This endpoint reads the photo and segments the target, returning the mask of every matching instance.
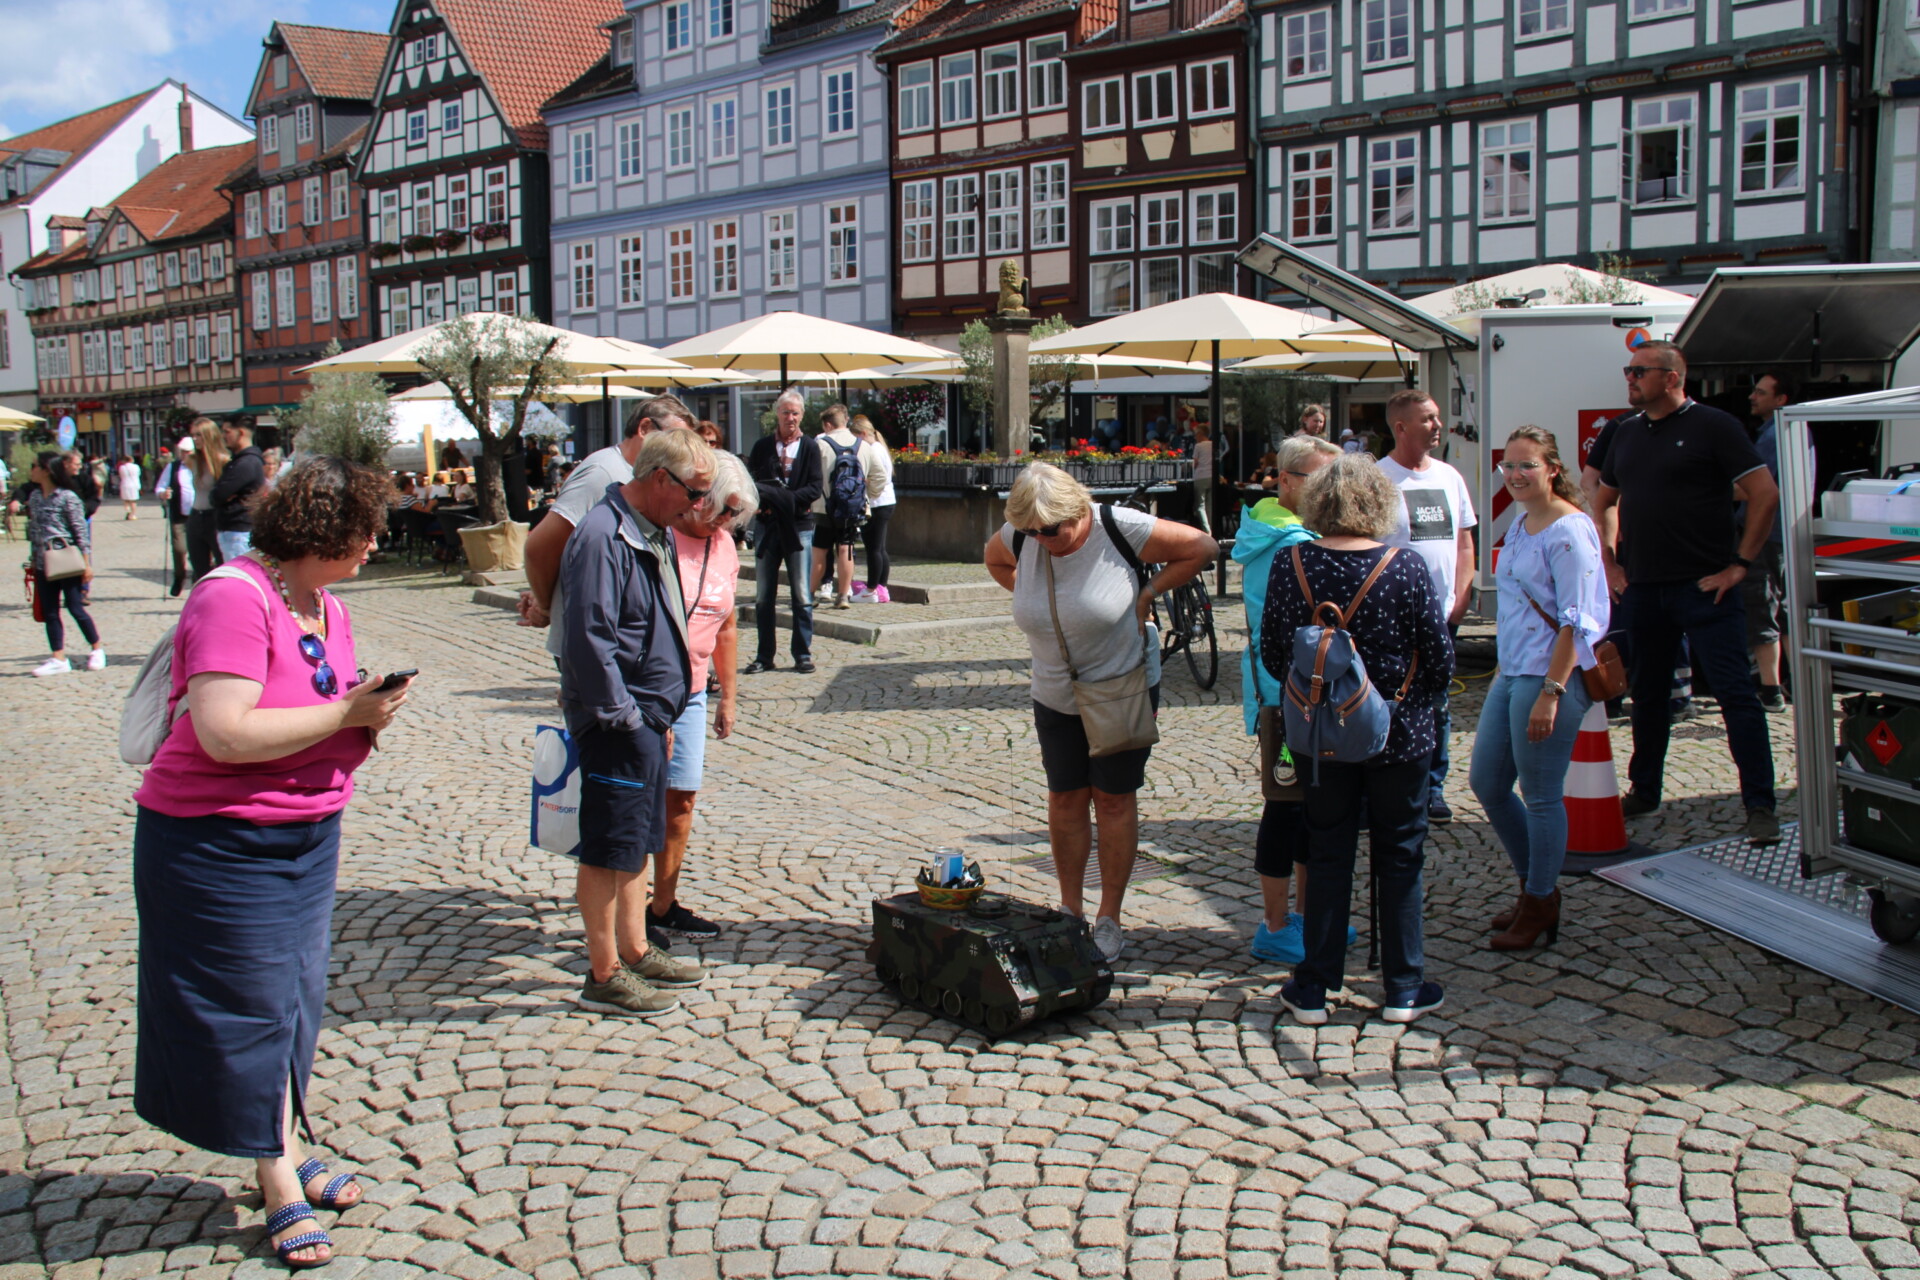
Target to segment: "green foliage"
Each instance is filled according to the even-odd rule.
[[[1064,415],[1064,402],[1080,357],[1072,355],[1028,355],[1031,443],[1040,445],[1047,437],[1041,421]],[[982,319],[968,323],[960,336],[960,354],[966,368],[962,392],[969,407],[982,416],[990,416],[994,401],[996,374],[991,330]],[[1037,341],[1071,331],[1075,327],[1062,315],[1040,320],[1029,333],[1030,341]]]
[[[1599,254],[1594,268],[1604,279],[1596,281],[1570,275],[1566,286],[1552,291],[1552,296],[1556,302],[1568,305],[1593,304],[1616,304],[1633,305],[1642,302],[1645,296],[1638,283],[1639,279],[1631,270],[1630,261],[1625,255],[1609,251]]]
[[[389,384],[371,372],[320,370],[312,374],[310,388],[300,405],[281,418],[281,429],[288,448],[314,454],[344,457],[367,466],[384,467],[387,453],[395,443],[393,415],[388,398]],[[324,355],[330,357],[341,352],[339,342],[330,342]]]
[[[959,353],[965,365],[963,396],[968,406],[982,416],[990,414],[994,402],[995,364],[991,333],[984,320],[976,319],[969,322],[962,331],[959,341]]]
[[[1236,374],[1224,381],[1223,406],[1230,423],[1236,416],[1229,405],[1237,405],[1237,421],[1245,433],[1248,457],[1240,461],[1247,465],[1295,429],[1306,405],[1314,403],[1327,404],[1331,402],[1332,383],[1289,374]],[[1330,424],[1331,433],[1337,437],[1338,424]]]
[[[1456,288],[1451,294],[1453,310],[1457,313],[1463,313],[1494,309],[1497,305],[1500,292],[1482,281],[1474,281]]]
[[[17,486],[25,482],[38,454],[53,446],[46,444],[29,443],[24,439],[18,439],[11,449],[7,459],[10,475],[10,485]]]

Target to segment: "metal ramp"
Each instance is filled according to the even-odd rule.
[[[1597,870],[1594,874],[1718,929],[1910,1011],[1920,1013],[1920,945],[1892,946],[1878,940],[1867,923],[1867,897],[1840,872],[1805,881],[1799,871],[1799,823],[1783,824],[1782,840],[1774,846],[1754,846],[1742,836],[1724,839]]]

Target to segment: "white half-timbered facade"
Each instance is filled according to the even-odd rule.
[[[1878,0],[1878,24],[1872,72],[1873,186],[1870,251],[1873,261],[1920,261],[1920,0]]]
[[[1392,286],[1433,287],[1547,259],[1590,263],[1600,254],[1620,254],[1657,283],[1685,289],[1730,264],[1852,260],[1857,254],[1857,157],[1844,106],[1860,68],[1858,10],[1820,0],[1287,0],[1256,5],[1257,88],[1267,230],[1347,269]]]
[[[541,101],[579,76],[604,49],[602,26],[620,14],[617,0],[547,0],[510,9],[480,0],[399,0],[367,140],[356,164],[371,254],[370,293],[383,337],[479,309],[549,316],[546,131],[538,110]]]

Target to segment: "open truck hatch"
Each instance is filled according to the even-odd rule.
[[[1446,322],[1416,308],[1392,294],[1269,234],[1264,232],[1237,254],[1242,266],[1299,294],[1304,298],[1405,347],[1428,355],[1453,350],[1473,350],[1477,339]]]
[[[1893,363],[1920,334],[1920,265],[1892,263],[1809,267],[1789,266],[1721,269],[1715,273],[1674,338],[1694,372],[1721,369],[1751,370],[1777,364],[1803,373],[1809,380],[1823,380],[1844,372],[1861,382],[1886,386]]]

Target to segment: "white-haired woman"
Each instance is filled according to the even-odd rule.
[[[1144,662],[1143,633],[1155,598],[1201,573],[1218,552],[1216,541],[1196,528],[1119,507],[1096,508],[1086,487],[1058,467],[1034,462],[1015,483],[1005,508],[1007,522],[985,547],[984,564],[998,582],[1013,593],[1012,614],[1029,641],[1034,717],[1047,779],[1049,835],[1065,911],[1083,916],[1083,879],[1098,825],[1101,890],[1092,936],[1109,962],[1119,957],[1126,942],[1118,918],[1137,850],[1137,796],[1151,748],[1091,757],[1062,644],[1084,683],[1126,675]],[[1143,586],[1126,552],[1139,562],[1161,566]]]
[[[719,452],[711,491],[674,523],[676,556],[685,607],[693,694],[673,728],[674,749],[667,765],[666,845],[655,860],[648,929],[650,943],[667,949],[671,937],[705,940],[719,936],[717,926],[687,908],[678,898],[679,873],[686,853],[697,796],[702,784],[710,695],[709,674],[718,681],[718,702],[711,718],[714,737],[729,738],[736,720],[737,638],[735,595],[740,565],[733,535],[747,526],[758,507],[758,487],[740,458]]]

